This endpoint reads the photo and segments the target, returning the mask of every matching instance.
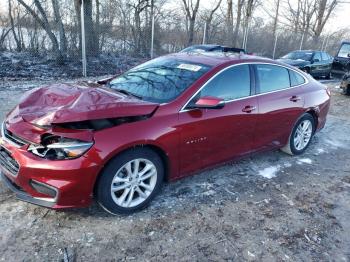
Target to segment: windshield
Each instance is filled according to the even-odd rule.
[[[295,52],[291,52],[281,58],[285,58],[283,59],[299,60],[310,61],[312,57],[313,53],[311,52],[305,52],[297,51]]]
[[[178,96],[211,68],[209,66],[171,58],[159,58],[145,63],[137,67],[114,79],[110,83],[110,88],[128,93],[137,97],[143,100],[160,103],[169,102]]]

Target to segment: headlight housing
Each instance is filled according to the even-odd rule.
[[[62,160],[73,159],[77,158],[81,156],[91,148],[94,142],[87,142],[75,139],[66,138],[57,136],[49,136],[44,138],[41,145],[35,145],[33,144],[28,147],[28,151],[40,157],[52,160]]]

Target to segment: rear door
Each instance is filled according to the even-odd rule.
[[[251,90],[254,85],[254,80],[251,79],[251,67],[248,65],[234,65],[222,71],[207,82],[189,102],[189,104],[193,104],[201,97],[209,96],[221,98],[225,100],[225,106],[220,109],[188,109],[185,107],[179,114],[179,127],[181,131],[180,156],[181,160],[180,173],[186,173],[230,159],[234,157],[246,154],[251,150],[254,137],[254,131],[257,118],[257,98],[251,96]]]
[[[322,60],[321,53],[322,52],[315,52],[312,59],[311,63],[311,75],[315,76],[319,76],[323,74],[324,70],[324,64]]]
[[[284,67],[270,64],[257,64],[255,67],[258,97],[258,102],[259,114],[256,129],[256,137],[255,144],[256,148],[262,150],[270,148],[279,147],[283,146],[286,142],[291,132],[293,126],[297,119],[303,112],[304,99],[303,92],[303,84],[307,81],[304,77],[295,71]]]

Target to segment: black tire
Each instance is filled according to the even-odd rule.
[[[308,74],[310,74],[310,68],[305,68],[301,70]]]
[[[102,208],[106,211],[114,215],[121,214],[130,214],[141,210],[146,207],[159,192],[161,188],[164,179],[164,167],[163,162],[160,156],[153,150],[149,148],[137,148],[128,150],[113,158],[107,165],[103,170],[98,180],[95,191],[97,201]],[[148,197],[141,203],[135,206],[131,207],[124,207],[119,205],[113,200],[111,190],[112,182],[117,172],[127,163],[136,159],[145,159],[153,163],[156,169],[156,177],[157,177],[155,186]]]
[[[345,90],[344,89],[344,94],[350,96],[350,86],[349,84]]]
[[[304,113],[298,120],[294,126],[291,133],[287,144],[282,148],[280,149],[284,152],[291,155],[299,155],[303,153],[308,147],[311,141],[316,129],[315,121],[314,117],[310,114],[308,113]],[[311,122],[312,126],[312,132],[310,140],[309,140],[304,148],[300,150],[297,149],[294,143],[294,138],[296,134],[296,132],[300,124],[305,120],[309,120]]]

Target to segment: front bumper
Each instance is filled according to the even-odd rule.
[[[93,196],[93,190],[96,178],[100,170],[99,163],[101,159],[95,149],[91,148],[85,156],[72,160],[58,160],[54,161],[40,158],[27,151],[28,145],[16,145],[4,137],[0,137],[0,153],[2,149],[8,153],[8,157],[0,157],[0,167],[2,180],[8,188],[12,190],[18,199],[38,205],[55,209],[79,207],[85,207],[91,204]],[[9,160],[12,163],[8,164]],[[14,166],[14,169],[9,168]]]
[[[1,181],[13,192],[14,192],[16,197],[21,200],[29,203],[50,208],[54,207],[57,203],[57,199],[55,198],[42,198],[34,197],[30,195],[24,191],[19,186],[14,183],[1,172],[0,174],[1,178]]]

